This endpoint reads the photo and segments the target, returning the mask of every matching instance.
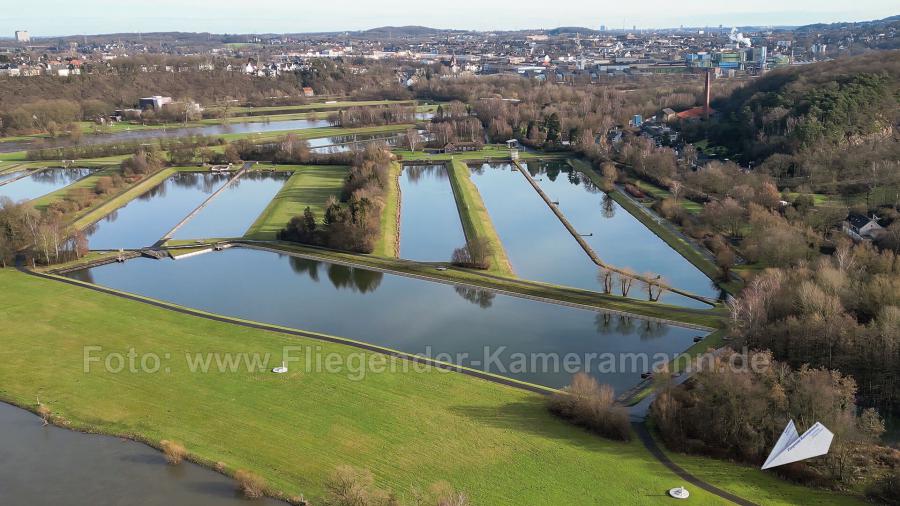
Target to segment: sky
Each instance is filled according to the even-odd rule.
[[[420,25],[438,28],[498,30],[549,28],[560,26],[584,26],[596,29],[605,24],[610,29],[636,26],[640,28],[689,26],[796,25],[824,22],[872,20],[900,14],[897,0],[753,0],[744,2],[707,0],[638,0],[634,1],[584,0],[459,0],[431,2],[420,0],[337,0],[315,1],[289,0],[169,0],[138,1],[128,0],[5,0],[0,22],[0,37],[12,37],[14,30],[28,30],[32,36],[45,36],[131,32],[175,31],[223,33],[293,33],[356,30],[385,26]]]

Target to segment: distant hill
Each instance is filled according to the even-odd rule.
[[[799,32],[810,31],[819,31],[845,29],[852,27],[859,28],[863,28],[879,26],[884,26],[900,24],[900,15],[897,15],[881,19],[868,21],[852,22],[818,23],[800,26],[795,29]]]
[[[900,94],[900,50],[871,53],[832,61],[774,70],[731,94],[714,101],[713,107],[719,114],[718,125],[710,130],[710,137],[719,144],[728,147],[732,153],[742,153],[746,160],[761,160],[774,153],[796,153],[828,147],[851,145],[869,136],[889,132],[900,118],[900,109],[897,98]]]
[[[410,25],[412,26],[385,26],[354,32],[354,34],[372,37],[417,37],[443,34],[448,33],[464,33],[460,30],[440,29],[422,26]]]
[[[584,27],[558,27],[553,29],[548,30],[544,33],[555,36],[565,34],[594,34],[599,33],[599,31]]]

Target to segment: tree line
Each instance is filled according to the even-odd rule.
[[[294,216],[283,230],[279,232],[278,239],[324,246],[337,249],[371,254],[380,235],[381,212],[384,205],[385,192],[389,184],[390,166],[394,163],[393,156],[384,145],[371,144],[363,150],[354,154],[355,159],[344,182],[339,197],[333,196],[328,200],[321,222],[308,206],[302,215]]]

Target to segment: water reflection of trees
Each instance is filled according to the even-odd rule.
[[[595,327],[598,334],[603,335],[611,335],[628,336],[633,334],[637,334],[641,340],[652,340],[665,336],[668,332],[668,325],[661,322],[605,312],[600,312],[595,315]]]
[[[59,184],[68,185],[90,174],[94,169],[82,168],[56,168],[58,169],[40,170],[29,177],[35,182],[47,184]]]
[[[408,165],[403,168],[407,176],[407,180],[412,183],[418,183],[423,177],[428,176],[435,179],[442,180],[447,180],[449,176],[444,165]]]
[[[490,308],[496,295],[492,292],[487,290],[470,287],[456,286],[455,289],[456,293],[469,302],[478,306],[484,309]]]
[[[354,292],[365,293],[374,292],[380,285],[384,274],[380,272],[335,264],[329,264],[327,274],[334,287],[340,289],[347,288]]]
[[[308,276],[313,282],[318,282],[320,278],[320,268],[324,268],[327,276],[332,285],[338,289],[348,289],[354,292],[363,293],[374,292],[381,284],[383,277],[383,273],[371,270],[335,264],[331,264],[309,259],[290,256],[289,263],[293,271],[297,274]]]
[[[613,199],[608,193],[604,193],[602,199],[601,205],[602,211],[602,215],[604,218],[611,219],[615,217],[616,207],[615,201]]]
[[[304,274],[309,276],[309,278],[315,282],[319,282],[319,273],[318,269],[321,262],[316,261],[303,258],[290,256],[289,259],[289,263],[292,269],[295,273],[303,275]]]
[[[605,335],[609,335],[614,334],[622,336],[628,336],[635,332],[635,319],[629,316],[603,312],[600,312],[595,315],[595,327],[598,334]]]

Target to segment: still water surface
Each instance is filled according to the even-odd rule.
[[[53,426],[42,427],[40,419],[31,413],[0,402],[0,505],[57,506],[117,506],[135,504],[150,506],[188,505],[195,506],[273,506],[285,504],[271,500],[247,501],[235,495],[234,481],[222,475],[188,462],[175,466],[167,465],[161,453],[142,444],[112,437],[80,433]]]
[[[400,254],[401,258],[423,261],[450,261],[453,250],[465,245],[465,238],[445,165],[418,166],[410,165],[404,167],[400,177],[401,205]]]
[[[8,197],[14,201],[31,200],[63,188],[90,174],[94,169],[82,168],[52,168],[38,171],[28,176],[5,184],[0,187],[0,196]],[[0,181],[11,179],[10,176]]]
[[[568,384],[572,373],[561,367],[528,366],[520,372],[512,369],[521,352],[529,362],[547,353],[562,360],[568,353],[580,358],[584,366],[588,354],[610,353],[618,361],[621,353],[678,353],[688,348],[698,331],[670,325],[541,302],[355,268],[241,248],[237,248],[179,260],[136,259],[120,264],[109,264],[68,274],[73,278],[221,314],[346,337],[412,353],[420,353],[518,379],[555,387]],[[617,365],[614,372],[600,371],[596,357],[590,372],[619,391],[637,383],[644,366]]]
[[[86,232],[91,249],[135,249],[152,245],[231,177],[228,173],[194,173],[182,172],[175,174],[93,225]]]
[[[597,279],[598,267],[583,250],[521,173],[511,164],[484,165],[472,167],[472,175],[517,275],[524,278],[598,291],[602,290],[602,283]],[[559,207],[580,233],[594,235],[585,238],[601,258],[618,267],[633,267],[639,274],[648,271],[660,274],[675,286],[703,295],[716,296],[711,281],[640,223],[598,190],[581,173],[540,167],[535,172],[535,178],[551,199],[559,202]],[[693,307],[710,307],[704,303],[685,297],[669,293],[663,295],[662,302]],[[631,297],[644,298],[641,287],[636,284],[629,293]]]
[[[241,237],[282,187],[291,174],[286,172],[248,172],[230,184],[196,215],[175,233],[173,239],[216,238]]]

